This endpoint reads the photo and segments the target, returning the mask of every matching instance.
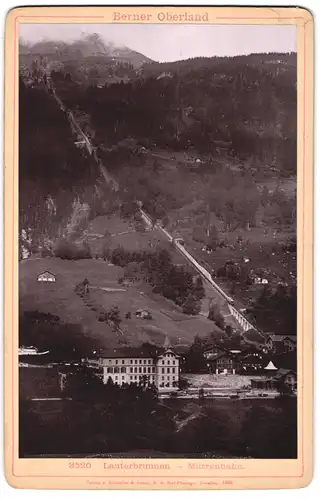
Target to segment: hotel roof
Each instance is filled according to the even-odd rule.
[[[111,358],[153,358],[158,357],[162,355],[166,352],[169,351],[173,352],[176,356],[178,356],[173,349],[169,348],[160,348],[156,346],[155,348],[133,347],[128,347],[113,349],[105,349],[100,352],[96,357]]]

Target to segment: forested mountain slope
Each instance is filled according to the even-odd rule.
[[[66,115],[62,112],[54,98],[41,87],[37,88],[25,87],[24,83],[20,80],[19,95],[19,214],[20,238],[29,249],[43,245],[47,239],[52,240],[64,233],[77,204],[85,203],[85,200],[93,196],[94,183],[97,178],[97,171],[83,151],[77,148],[74,143],[76,139],[72,134]]]
[[[215,156],[221,141],[225,142],[230,153],[242,160],[260,161],[278,168],[284,176],[295,174],[296,168],[296,82],[295,57],[288,55],[289,62],[272,58],[273,63],[251,63],[254,56],[243,56],[239,58],[200,59],[177,63],[145,65],[141,77],[126,83],[98,87],[62,89],[66,101],[71,108],[78,107],[89,114],[96,132],[97,141],[105,146],[111,146],[127,137],[142,139],[149,144],[173,149],[178,151],[193,147],[200,153]],[[162,75],[167,66],[175,71]],[[56,72],[54,76],[57,82],[62,79]]]

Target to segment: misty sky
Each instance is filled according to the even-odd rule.
[[[256,52],[283,52],[296,51],[296,27],[292,25],[273,26],[235,25],[194,25],[144,24],[19,24],[19,35],[24,41],[34,42],[47,39],[70,41],[80,37],[82,33],[99,33],[106,42],[111,41],[119,45],[124,45],[145,55],[157,61],[170,61],[200,56],[231,56]]]

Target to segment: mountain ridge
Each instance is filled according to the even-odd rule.
[[[105,42],[100,35],[95,33],[80,37],[70,42],[66,42],[59,40],[52,40],[46,39],[33,43],[26,42],[21,39],[19,42],[19,52],[20,56],[46,57],[50,59],[55,58],[60,62],[67,60],[80,59],[85,59],[92,56],[103,56],[107,58],[114,58],[131,64],[137,68],[153,60],[142,54],[123,45],[119,45],[111,41]]]

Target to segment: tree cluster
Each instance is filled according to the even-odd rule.
[[[267,332],[273,332],[280,335],[296,335],[297,331],[297,292],[296,287],[286,286],[279,284],[274,292],[269,285],[264,285],[264,286],[260,295],[256,301],[248,310],[248,314],[252,316],[261,329]]]
[[[35,252],[42,245],[45,238],[55,239],[67,223],[72,211],[73,202],[76,198],[83,200],[88,194],[88,186],[93,185],[98,173],[83,150],[78,149],[73,142],[77,139],[73,136],[67,117],[60,109],[56,101],[42,88],[26,87],[20,78],[19,84],[19,223],[20,231],[25,230],[31,243],[31,247]]]
[[[88,243],[84,242],[82,244],[78,244],[65,238],[57,241],[54,247],[54,256],[62,259],[69,260],[91,259],[92,257],[90,247]]]
[[[154,252],[145,251],[133,252],[127,251],[122,247],[112,250],[111,259],[113,264],[123,267],[130,266],[127,272],[132,280],[138,280],[140,276],[144,279],[152,286],[155,293],[160,293],[166,298],[173,301],[181,307],[184,313],[197,315],[200,311],[200,302],[205,294],[202,280],[199,276],[194,282],[193,276],[187,269],[173,264],[169,252],[164,249],[158,249]]]

